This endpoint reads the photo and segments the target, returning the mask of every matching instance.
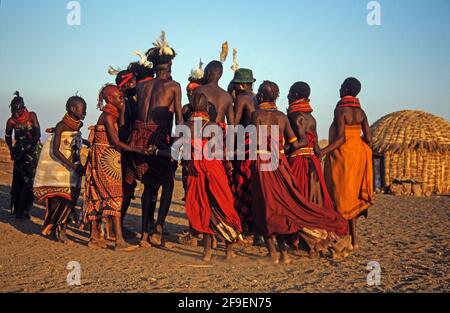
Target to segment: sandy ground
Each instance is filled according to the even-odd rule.
[[[87,233],[71,227],[68,235],[75,242],[71,245],[58,243],[39,235],[44,215],[43,206],[35,206],[32,219],[21,222],[15,221],[6,209],[9,202],[9,183],[10,169],[3,166],[0,170],[0,292],[210,292],[449,292],[450,197],[416,198],[402,198],[385,195],[379,195],[375,206],[371,209],[367,220],[361,219],[358,227],[361,249],[342,261],[294,257],[291,265],[272,265],[265,262],[265,248],[249,246],[237,246],[238,258],[230,262],[224,262],[224,248],[220,243],[212,263],[206,264],[201,261],[202,247],[184,246],[176,243],[177,234],[188,229],[181,198],[182,192],[181,182],[177,181],[174,199],[166,226],[167,240],[173,244],[173,248],[141,248],[132,253],[117,253],[111,250],[94,251],[87,248]],[[138,233],[140,227],[140,200],[138,197],[130,209],[125,226]],[[81,268],[81,286],[70,286],[65,282],[70,271],[65,268],[70,261],[79,261]],[[381,270],[381,286],[368,286],[367,279],[369,272],[366,265],[371,261],[379,262]],[[138,243],[137,238],[130,242]]]

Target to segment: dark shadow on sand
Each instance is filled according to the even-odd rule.
[[[9,224],[18,230],[19,232],[30,235],[33,234],[40,234],[41,226],[35,223],[30,219],[22,218],[24,219],[16,219],[11,213],[9,209],[10,201],[10,186],[0,185],[0,200],[1,198],[0,207],[0,222]],[[39,218],[43,218],[45,212],[39,208],[34,205],[30,213],[31,216],[35,216]]]

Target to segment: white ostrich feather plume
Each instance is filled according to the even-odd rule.
[[[108,69],[108,74],[112,76],[116,76],[121,70],[119,67],[116,69],[115,69],[110,65]]]
[[[190,77],[195,79],[198,80],[202,79],[204,77],[204,73],[203,66],[204,64],[200,58],[199,67],[196,69],[192,69],[191,72]]]
[[[174,51],[173,50],[170,46],[166,39],[166,36],[165,31],[161,31],[161,34],[158,40],[154,43],[153,42],[154,47],[158,48],[159,50],[159,55],[167,55],[172,56],[174,55]]]
[[[139,64],[143,66],[148,68],[152,68],[153,66],[152,62],[148,61],[148,60],[145,54],[142,52],[138,50],[134,51],[133,53],[136,55],[140,57]]]

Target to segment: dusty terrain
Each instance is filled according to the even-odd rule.
[[[330,259],[312,259],[295,257],[291,265],[268,265],[265,260],[266,249],[252,246],[237,246],[238,258],[228,263],[224,261],[224,249],[220,244],[212,263],[206,264],[201,261],[201,246],[197,248],[176,244],[177,235],[188,228],[181,199],[182,191],[181,182],[177,181],[176,190],[166,229],[172,248],[141,248],[132,253],[117,253],[111,250],[94,251],[87,248],[87,232],[71,227],[68,233],[74,243],[70,244],[61,244],[39,235],[44,215],[44,207],[36,205],[32,212],[32,219],[21,222],[15,221],[7,209],[9,200],[10,164],[0,163],[0,292],[210,292],[449,292],[450,197],[416,198],[402,198],[386,195],[379,195],[375,206],[371,209],[367,220],[361,219],[358,228],[362,248],[343,261],[334,261]],[[68,286],[66,279],[69,272],[66,268],[69,261],[78,261],[81,266],[81,286]],[[126,226],[137,233],[140,228],[140,199],[136,198],[126,220]],[[381,286],[368,286],[367,281],[368,270],[366,265],[371,261],[377,261],[381,268]],[[138,243],[137,238],[130,242]]]

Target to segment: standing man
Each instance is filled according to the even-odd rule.
[[[144,148],[154,145],[161,149],[169,148],[171,144],[171,134],[174,116],[178,125],[183,123],[183,119],[181,107],[181,91],[180,84],[172,80],[171,73],[172,60],[176,57],[175,52],[166,41],[164,31],[153,48],[146,52],[147,60],[152,63],[157,77],[148,81],[137,89],[138,97],[138,105],[137,116],[130,139],[130,146]],[[142,198],[142,227],[141,246],[148,247],[150,243],[156,246],[162,245],[163,227],[170,207],[174,185],[174,174],[172,160],[165,158],[135,156],[134,165],[137,177],[145,186]],[[159,187],[162,187],[162,192],[158,217],[153,233],[149,239],[149,221],[153,224],[156,199]]]
[[[241,219],[245,235],[254,234],[253,223],[254,221],[252,211],[251,213],[252,198],[250,190],[251,170],[251,161],[249,158],[249,151],[250,137],[249,133],[245,133],[245,138],[237,138],[238,142],[244,139],[245,160],[235,160],[234,175],[235,207]],[[236,71],[233,79],[229,84],[235,87],[236,97],[234,106],[235,118],[235,124],[240,125],[245,128],[252,123],[252,114],[256,111],[257,103],[256,97],[253,91],[253,85],[256,80],[253,76],[253,72],[249,69],[241,68]]]

